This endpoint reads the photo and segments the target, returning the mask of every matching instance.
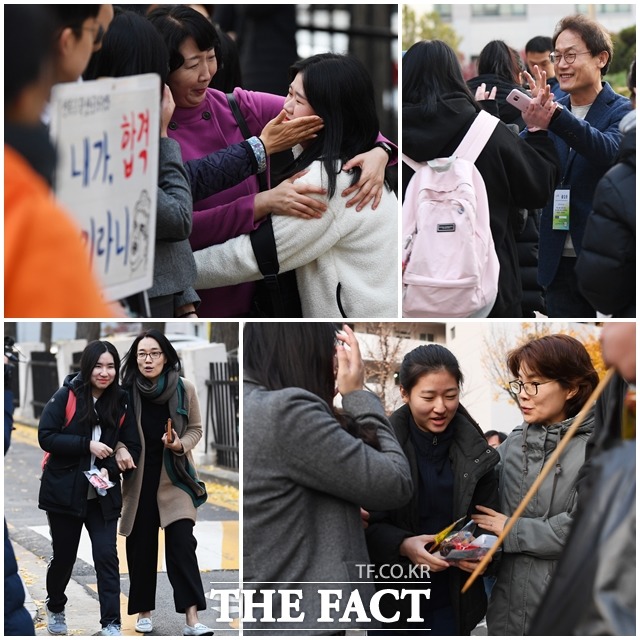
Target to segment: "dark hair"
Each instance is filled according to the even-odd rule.
[[[403,105],[422,105],[424,114],[428,118],[435,114],[438,102],[443,95],[453,93],[462,93],[475,105],[475,100],[464,79],[459,61],[453,49],[443,41],[437,40],[421,41],[412,45],[402,58],[402,99]]]
[[[631,98],[635,98],[636,92],[636,63],[635,58],[631,63],[627,77],[627,86],[631,94]]]
[[[90,18],[97,18],[102,6],[101,4],[66,4],[64,5],[46,5],[51,11],[53,15],[55,24],[55,29],[59,32],[69,27],[73,32],[77,39],[82,36],[82,27],[84,22]]]
[[[91,77],[96,78],[105,76],[112,77],[121,77],[149,73],[156,73],[161,77],[162,87],[166,83],[169,73],[169,55],[164,41],[159,33],[146,18],[132,11],[122,11],[117,11],[103,40],[101,49],[97,52],[95,60],[92,65]]]
[[[605,50],[608,54],[608,59],[601,71],[602,76],[606,75],[613,57],[614,46],[610,35],[599,23],[585,15],[580,14],[565,17],[561,20],[556,27],[552,40],[553,49],[555,49],[557,38],[563,31],[568,30],[575,32],[581,37],[590,53],[594,57]]]
[[[169,54],[169,70],[170,74],[183,65],[184,59],[179,49],[188,37],[192,37],[200,51],[207,51],[214,48],[216,58],[221,62],[221,53],[220,40],[213,24],[199,12],[185,5],[164,5],[150,12],[148,18],[163,38]]]
[[[244,355],[243,360],[244,376],[270,390],[278,390],[294,387],[302,388],[314,394],[326,402],[343,428],[372,446],[379,448],[376,432],[360,431],[355,423],[348,415],[336,410],[333,405],[335,389],[334,359],[335,353],[337,325],[329,322],[321,323],[308,322],[302,323],[284,323],[246,322],[243,333],[243,343]]]
[[[514,83],[519,83],[518,75],[525,69],[521,62],[519,54],[502,40],[494,40],[485,45],[479,55],[477,63],[479,74],[493,74]]]
[[[500,443],[503,443],[507,438],[508,437],[506,433],[501,432],[494,430],[491,430],[484,432],[484,435],[487,440],[492,437],[497,436],[499,440]]]
[[[555,334],[533,340],[509,352],[507,358],[507,366],[516,379],[523,364],[533,373],[556,381],[565,389],[577,388],[578,392],[565,403],[564,411],[567,417],[574,417],[583,406],[597,385],[598,381],[598,374],[594,368],[590,357],[584,345],[574,338],[563,334]]]
[[[379,132],[379,123],[376,111],[374,87],[370,76],[364,65],[354,56],[323,52],[299,61],[290,67],[289,78],[291,83],[298,73],[302,74],[302,82],[307,100],[317,115],[323,119],[324,127],[296,160],[282,172],[282,177],[289,177],[310,165],[313,161],[321,159],[328,181],[327,190],[330,198],[335,195],[337,178],[342,169],[342,164],[356,155],[372,148]],[[352,185],[360,178],[359,170],[353,172]]]
[[[528,41],[525,46],[525,53],[533,52],[540,53],[551,52],[553,46],[551,37],[545,36],[535,36]]]
[[[458,388],[462,386],[464,378],[456,358],[446,347],[436,344],[418,346],[404,356],[399,374],[399,383],[408,394],[423,375],[444,370],[451,374],[456,381]]]
[[[175,349],[171,343],[162,332],[156,329],[149,329],[141,332],[135,339],[124,358],[123,371],[123,385],[128,387],[133,385],[134,380],[136,376],[142,376],[138,368],[137,355],[138,346],[141,340],[145,338],[151,338],[157,341],[167,361],[163,369],[163,373],[172,369],[176,371],[180,371],[180,359]]]
[[[15,101],[24,88],[36,82],[41,76],[45,63],[51,59],[51,45],[55,29],[53,24],[49,5],[31,5],[5,4],[4,9],[4,35],[5,59],[11,59],[11,64],[5,64],[4,73],[4,103],[5,107]]]
[[[96,421],[96,416],[92,394],[91,375],[100,357],[105,353],[110,353],[113,357],[115,368],[115,375],[113,383],[103,390],[100,400],[102,406],[101,415],[103,426],[116,429],[121,413],[119,393],[120,389],[118,384],[121,360],[114,345],[107,341],[94,340],[88,343],[82,353],[80,361],[80,377],[83,383],[78,393],[82,397],[85,413],[78,418],[82,421],[89,420],[93,425]]]

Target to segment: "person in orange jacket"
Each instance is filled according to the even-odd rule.
[[[103,300],[100,285],[91,273],[88,255],[81,242],[80,231],[71,218],[55,201],[46,177],[51,175],[56,158],[46,129],[40,122],[40,116],[51,87],[51,52],[48,45],[52,40],[53,21],[43,6],[11,5],[5,11],[5,49],[12,52],[14,61],[5,74],[5,137],[4,158],[5,168],[4,197],[5,213],[4,313],[4,317],[110,317],[120,314]]]

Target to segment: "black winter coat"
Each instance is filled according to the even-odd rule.
[[[621,123],[624,135],[620,145],[618,163],[605,174],[598,184],[594,197],[593,210],[587,221],[581,251],[576,264],[576,272],[581,293],[597,311],[617,317],[636,318],[636,133],[635,116]]]
[[[542,208],[550,198],[560,173],[560,167],[554,145],[544,131],[532,134],[524,141],[503,123],[499,123],[477,160],[476,165],[485,183],[491,216],[490,223],[493,238],[500,265],[498,296],[490,317],[504,317],[514,307],[521,307],[522,288],[515,236],[520,208]],[[444,95],[440,100],[435,117],[427,119],[420,105],[403,105],[403,152],[417,162],[425,162],[434,158],[451,156],[471,125],[479,109],[476,103],[462,93]],[[413,171],[405,165],[402,172],[403,184],[403,197]]]
[[[72,374],[66,378],[63,385],[54,395],[45,407],[39,422],[38,435],[40,447],[50,455],[42,473],[39,497],[39,508],[48,511],[82,518],[86,515],[89,484],[84,472],[90,468],[91,460],[90,445],[93,426],[81,418],[85,413],[85,406],[80,390],[83,384],[80,374]],[[124,421],[119,429],[105,428],[101,398],[95,402],[95,409],[103,426],[100,441],[114,449],[118,442],[125,444],[137,464],[139,458],[141,446],[133,414],[128,405],[128,397],[125,391],[118,389]],[[114,456],[96,461],[96,466],[108,469],[110,481],[115,482],[115,486],[108,490],[106,496],[98,498],[105,521],[116,519],[120,516],[122,505],[120,474]],[[76,395],[76,411],[68,426],[64,426],[69,389],[73,389]]]
[[[529,211],[523,210],[525,216],[524,227],[516,236],[523,291],[522,306],[522,317],[535,317],[535,311],[545,314],[546,308],[542,288],[537,281],[538,261],[540,210],[533,209]]]
[[[454,500],[453,509],[454,519],[476,512],[475,505],[481,505],[498,510],[499,503],[497,475],[494,470],[500,459],[498,452],[488,444],[479,426],[469,418],[467,412],[461,406],[448,428],[455,430],[449,452],[454,478]],[[410,408],[406,405],[393,413],[390,420],[397,438],[410,464],[414,490],[411,500],[407,505],[393,511],[371,512],[369,525],[365,531],[371,561],[376,565],[409,565],[409,560],[399,554],[399,546],[405,538],[432,532],[424,532],[419,530],[419,491],[420,483],[416,453],[410,434]],[[445,570],[451,573],[449,582],[451,599],[460,635],[468,635],[485,616],[487,601],[482,580],[477,580],[465,594],[461,595],[461,589],[470,574],[454,567]],[[409,606],[405,610],[400,608],[401,616],[396,626],[400,628],[407,628],[406,618],[409,614]],[[384,589],[387,585],[381,581],[377,586]],[[390,588],[402,588],[396,583]]]

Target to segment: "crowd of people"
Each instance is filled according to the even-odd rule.
[[[635,317],[635,61],[628,72],[630,99],[619,94],[604,79],[614,55],[611,36],[598,22],[582,14],[562,18],[552,36],[537,36],[526,43],[524,61],[516,50],[500,40],[490,41],[481,51],[477,61],[478,75],[466,82],[454,51],[442,41],[418,41],[403,56],[402,123],[403,153],[418,164],[451,156],[480,111],[485,110],[501,120],[475,163],[486,186],[492,238],[500,265],[497,296],[489,317],[549,317],[556,318]],[[508,98],[514,88],[533,98],[523,111]],[[414,173],[414,166],[403,165],[403,195]]]
[[[635,562],[614,561],[621,573],[614,578],[607,565],[622,549],[607,544],[607,531],[628,541],[635,533],[635,510],[624,512],[636,492],[632,485],[610,504],[593,503],[597,495],[610,496],[615,484],[599,487],[599,467],[615,443],[635,452],[635,433],[629,430],[628,387],[635,384],[635,323],[608,324],[601,333],[604,361],[619,371],[619,382],[590,405],[600,378],[583,343],[560,333],[530,340],[505,355],[523,421],[496,447],[489,445],[487,437],[460,401],[464,377],[454,353],[440,344],[418,346],[404,355],[398,376],[402,406],[387,419],[376,395],[364,389],[363,365],[357,340],[348,325],[249,323],[244,328],[244,558],[246,588],[264,590],[283,583],[304,593],[296,611],[304,614],[305,630],[319,634],[336,633],[321,614],[313,591],[346,582],[359,592],[364,605],[355,621],[338,601],[334,605],[340,628],[365,627],[368,635],[470,635],[485,616],[489,635],[527,636],[536,625],[552,635],[554,626],[545,619],[548,605],[567,635],[592,624],[604,635],[635,628]],[[485,577],[463,592],[462,587],[478,565],[478,560],[451,560],[437,548],[452,523],[479,534],[499,536],[576,419],[576,431],[550,473],[502,541],[501,552],[489,564]],[[285,614],[290,604],[276,591],[268,619],[253,621],[244,627],[268,635],[299,628]],[[555,591],[572,590],[572,613],[562,620],[562,597],[545,597],[559,562],[567,566]],[[590,567],[589,542],[579,544],[583,531],[572,531],[578,514],[588,522],[596,567]],[[430,588],[430,596],[416,603],[390,594]],[[568,578],[589,566],[580,589],[569,587]],[[633,457],[625,458],[624,473],[629,483]],[[341,393],[341,410],[334,407],[334,395]],[[371,578],[380,596],[373,604]],[[627,410],[623,417],[620,398],[625,398]],[[566,548],[568,539],[581,551]],[[606,524],[598,525],[599,514],[606,518]]]
[[[248,238],[261,227],[273,228],[281,264],[297,271],[297,286],[304,316],[335,314],[397,317],[396,246],[397,200],[386,178],[387,165],[396,163],[397,150],[379,131],[373,84],[365,67],[352,55],[326,54],[286,64],[280,72],[289,75],[285,96],[247,90],[237,85],[221,90],[210,86],[219,69],[227,65],[219,28],[199,11],[187,5],[148,6],[146,15],[114,5],[35,6],[10,8],[5,18],[5,32],[15,53],[28,49],[5,79],[5,314],[11,317],[104,317],[131,314],[159,317],[243,317],[257,314],[254,304],[255,281],[263,279],[251,248],[237,266],[225,262],[222,276],[216,271],[218,256],[214,249],[236,238]],[[102,300],[101,287],[88,267],[79,234],[69,216],[49,197],[56,159],[47,128],[50,111],[47,101],[51,85],[156,72],[161,83],[159,166],[153,284],[146,294],[148,306],[136,299],[108,305]],[[294,258],[286,246],[306,236],[308,246]],[[289,160],[271,168],[271,154],[291,153]],[[59,225],[41,223],[39,215],[62,221]],[[309,272],[321,272],[321,286],[310,280]],[[304,223],[299,227],[286,224],[291,217]],[[68,260],[53,259],[53,253],[64,252]],[[333,238],[329,243],[318,242],[318,238]]]

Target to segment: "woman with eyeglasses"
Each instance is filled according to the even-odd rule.
[[[118,384],[120,358],[114,346],[107,341],[91,341],[81,355],[80,372],[67,375],[63,385],[45,406],[38,427],[38,443],[46,453],[43,463],[38,505],[46,511],[51,535],[52,555],[47,569],[46,584],[47,631],[52,635],[68,635],[65,608],[68,599],[65,593],[76,558],[83,526],[88,530],[91,541],[100,605],[101,635],[121,635],[119,563],[116,544],[118,520],[122,506],[120,474],[134,468],[140,453],[140,442],[126,394]],[[113,454],[118,447],[127,452],[127,460],[117,460]],[[99,484],[108,481],[115,483],[110,487],[95,486],[86,472]]]
[[[196,553],[197,542],[193,534],[197,507],[204,503],[207,497],[204,485],[198,479],[191,452],[202,437],[202,421],[195,385],[180,376],[179,356],[165,335],[156,329],[150,329],[138,335],[125,357],[123,369],[123,386],[128,390],[142,445],[139,466],[124,484],[124,506],[119,532],[127,537],[126,548],[130,582],[128,615],[139,614],[135,627],[139,633],[150,633],[153,629],[151,613],[155,608],[159,527],[165,530],[165,554],[168,578],[172,586],[176,611],[186,616],[183,636],[213,635],[213,630],[198,621],[198,612],[207,608]],[[118,450],[116,457],[124,462],[129,458],[127,452]]]
[[[516,377],[509,385],[517,398],[524,420],[522,425],[514,429],[498,450],[501,460],[499,468],[500,511],[495,511],[479,504],[472,519],[484,529],[498,536],[502,532],[506,521],[518,506],[597,385],[598,375],[584,346],[576,339],[566,335],[556,334],[533,340],[510,352],[507,361],[509,370]],[[573,521],[573,514],[577,505],[576,483],[579,471],[585,461],[585,448],[594,423],[592,409],[556,464],[555,473],[549,475],[504,541],[496,582],[491,593],[487,614],[488,635],[518,636],[526,635],[562,552]]]

